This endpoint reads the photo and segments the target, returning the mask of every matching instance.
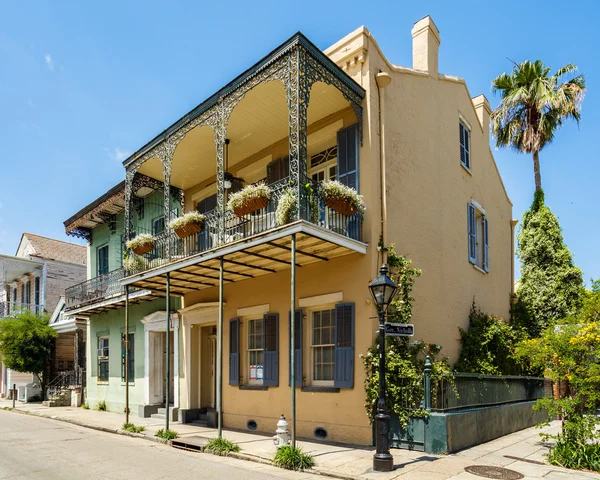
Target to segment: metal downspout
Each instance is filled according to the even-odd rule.
[[[387,237],[387,219],[386,184],[386,167],[385,144],[385,116],[384,89],[391,83],[391,76],[385,72],[380,72],[376,74],[376,81],[378,88],[379,114],[379,140],[380,162],[380,183],[381,205],[381,228],[380,235],[382,250],[381,249],[382,259],[382,263],[386,263],[385,252]]]

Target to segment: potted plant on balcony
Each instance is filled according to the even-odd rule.
[[[238,192],[232,194],[229,199],[227,206],[229,210],[231,210],[239,217],[246,215],[260,209],[265,208],[268,204],[271,197],[271,188],[262,182],[259,183],[248,185]]]
[[[365,210],[365,205],[362,197],[356,191],[356,190],[337,181],[324,181],[321,187],[324,203],[328,207],[345,216],[351,216],[358,212],[362,214]]]
[[[277,208],[275,214],[276,222],[278,226],[282,226],[290,222],[294,215],[297,209],[297,204],[296,197],[291,189],[289,188],[283,191],[279,199]]]
[[[144,259],[138,255],[132,254],[130,255],[125,252],[123,262],[123,267],[128,274],[134,274],[144,270]]]
[[[175,219],[169,223],[169,227],[176,233],[179,238],[185,238],[193,234],[199,233],[203,230],[206,217],[197,211],[191,211]]]
[[[154,237],[149,234],[141,234],[130,240],[126,244],[127,248],[132,250],[136,255],[142,255],[149,252],[153,250],[154,244]]]

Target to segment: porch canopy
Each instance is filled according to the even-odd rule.
[[[242,240],[189,257],[174,261],[167,265],[125,278],[121,283],[134,287],[160,292],[166,292],[166,273],[170,275],[170,295],[183,295],[195,291],[219,286],[220,258],[224,259],[223,278],[225,283],[229,283],[253,278],[291,268],[291,235],[296,234],[296,257],[295,266],[299,267],[353,253],[366,254],[367,244],[339,235],[303,221],[299,221],[255,236],[246,240]]]

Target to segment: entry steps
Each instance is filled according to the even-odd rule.
[[[158,413],[152,414],[151,417],[153,419],[158,419],[165,420],[166,418],[166,408],[162,407],[163,408],[158,408]],[[170,420],[173,421],[177,421],[178,419],[178,407],[175,407],[171,406],[170,408],[169,406],[170,416]]]

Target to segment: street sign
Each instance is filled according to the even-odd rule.
[[[385,323],[385,334],[388,336],[414,336],[414,325],[412,324],[388,323]]]

